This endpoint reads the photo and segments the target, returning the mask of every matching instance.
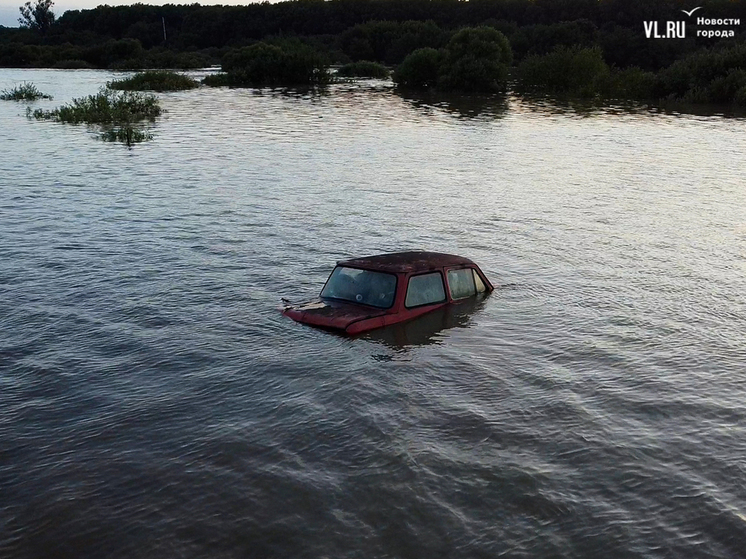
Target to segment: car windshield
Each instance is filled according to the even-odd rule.
[[[393,305],[396,287],[396,276],[391,274],[338,266],[334,270],[329,278],[320,295],[323,297],[353,302],[381,308],[389,308]]]

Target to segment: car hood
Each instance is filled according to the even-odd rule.
[[[387,313],[385,309],[378,309],[362,305],[327,299],[318,299],[298,305],[290,306],[283,309],[283,314],[299,322],[319,327],[344,330],[349,326],[356,322],[367,319],[382,316]]]

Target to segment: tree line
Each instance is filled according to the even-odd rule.
[[[630,95],[663,95],[704,99],[710,82],[722,78],[718,91],[740,91],[742,79],[738,69],[746,69],[739,45],[746,43],[746,0],[700,0],[701,8],[691,17],[681,12],[692,7],[682,0],[385,0],[298,0],[236,6],[164,5],[100,6],[94,9],[69,11],[40,29],[31,24],[21,29],[0,28],[0,66],[94,67],[99,68],[189,68],[221,63],[234,71],[233,79],[246,83],[246,76],[263,74],[268,82],[273,81],[264,66],[300,67],[315,80],[322,65],[367,61],[398,67],[393,77],[399,82],[447,88],[449,83],[468,83],[464,67],[485,74],[475,82],[492,85],[507,80],[504,66],[510,63],[526,89],[588,93],[623,89]],[[484,48],[484,37],[492,36],[487,27],[505,38],[509,54],[494,55],[501,59],[498,82],[488,76],[488,60],[472,61],[458,44],[469,38],[467,48]],[[654,20],[664,29],[667,21],[686,21],[686,38],[662,39],[647,38],[643,27]],[[697,33],[699,16],[711,20],[725,19],[743,22],[730,28],[734,37],[713,37]],[[721,74],[711,75],[705,69],[709,63],[719,65]],[[688,80],[699,88],[693,92],[683,90]],[[457,35],[466,28],[483,29],[477,33]],[[501,40],[496,39],[495,53],[504,51]],[[235,62],[243,60],[244,66],[239,71]]]
[[[68,11],[48,25],[42,34],[30,29],[0,28],[0,66],[26,66],[54,64],[59,57],[44,51],[52,48],[67,56],[77,55],[93,66],[110,66],[134,58],[147,59],[145,53],[155,48],[180,53],[191,52],[219,58],[226,49],[245,47],[264,39],[299,37],[335,62],[370,60],[387,64],[397,64],[418,47],[442,48],[460,27],[488,25],[500,31],[510,40],[516,62],[531,54],[546,54],[558,46],[600,47],[608,64],[623,67],[634,65],[646,70],[656,70],[695,50],[712,45],[717,39],[697,37],[691,24],[686,39],[668,40],[646,39],[642,22],[687,19],[679,10],[690,6],[679,0],[647,0],[641,3],[625,0],[370,0],[297,0],[271,4],[265,3],[236,6],[164,5],[100,6],[94,9]],[[739,0],[705,0],[698,12],[710,18],[741,18],[739,37],[743,41],[746,29],[746,2]],[[107,53],[95,49],[108,44]]]

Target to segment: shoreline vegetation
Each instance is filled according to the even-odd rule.
[[[746,105],[746,0],[703,0],[696,16],[683,15],[677,0],[652,0],[640,4],[617,0],[360,0],[297,0],[237,6],[164,5],[100,6],[94,9],[66,11],[61,17],[23,28],[0,28],[0,67],[102,68],[140,70],[201,68],[220,64],[222,71],[203,80],[209,86],[254,87],[322,87],[339,78],[373,77],[384,78],[393,68],[392,79],[400,90],[490,94],[511,89],[517,93],[600,99]],[[110,85],[119,89],[165,91],[197,86],[174,73],[148,73],[123,80],[114,80]],[[665,21],[686,22],[686,34],[675,38],[648,38],[651,22],[659,22],[663,33]],[[329,69],[340,65],[336,75]]]

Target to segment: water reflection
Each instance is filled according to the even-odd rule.
[[[468,119],[475,118],[485,118],[496,119],[504,117],[509,108],[508,97],[504,95],[465,95],[431,91],[419,92],[396,89],[396,93],[409,104],[423,113],[429,115],[436,111],[444,111],[458,118]]]
[[[369,332],[360,337],[373,341],[381,343],[396,351],[406,351],[409,347],[437,344],[441,343],[443,331],[455,328],[464,328],[468,327],[475,313],[481,311],[489,294],[482,294],[442,307],[415,319]]]
[[[740,107],[728,105],[706,104],[697,104],[669,101],[662,101],[657,103],[629,100],[614,100],[598,98],[587,99],[549,95],[544,95],[525,93],[516,94],[510,98],[511,109],[522,112],[558,115],[573,115],[583,117],[589,117],[615,115],[644,115],[653,116],[662,114],[667,115],[691,115],[707,117],[725,117],[742,118],[746,117],[746,107]]]

